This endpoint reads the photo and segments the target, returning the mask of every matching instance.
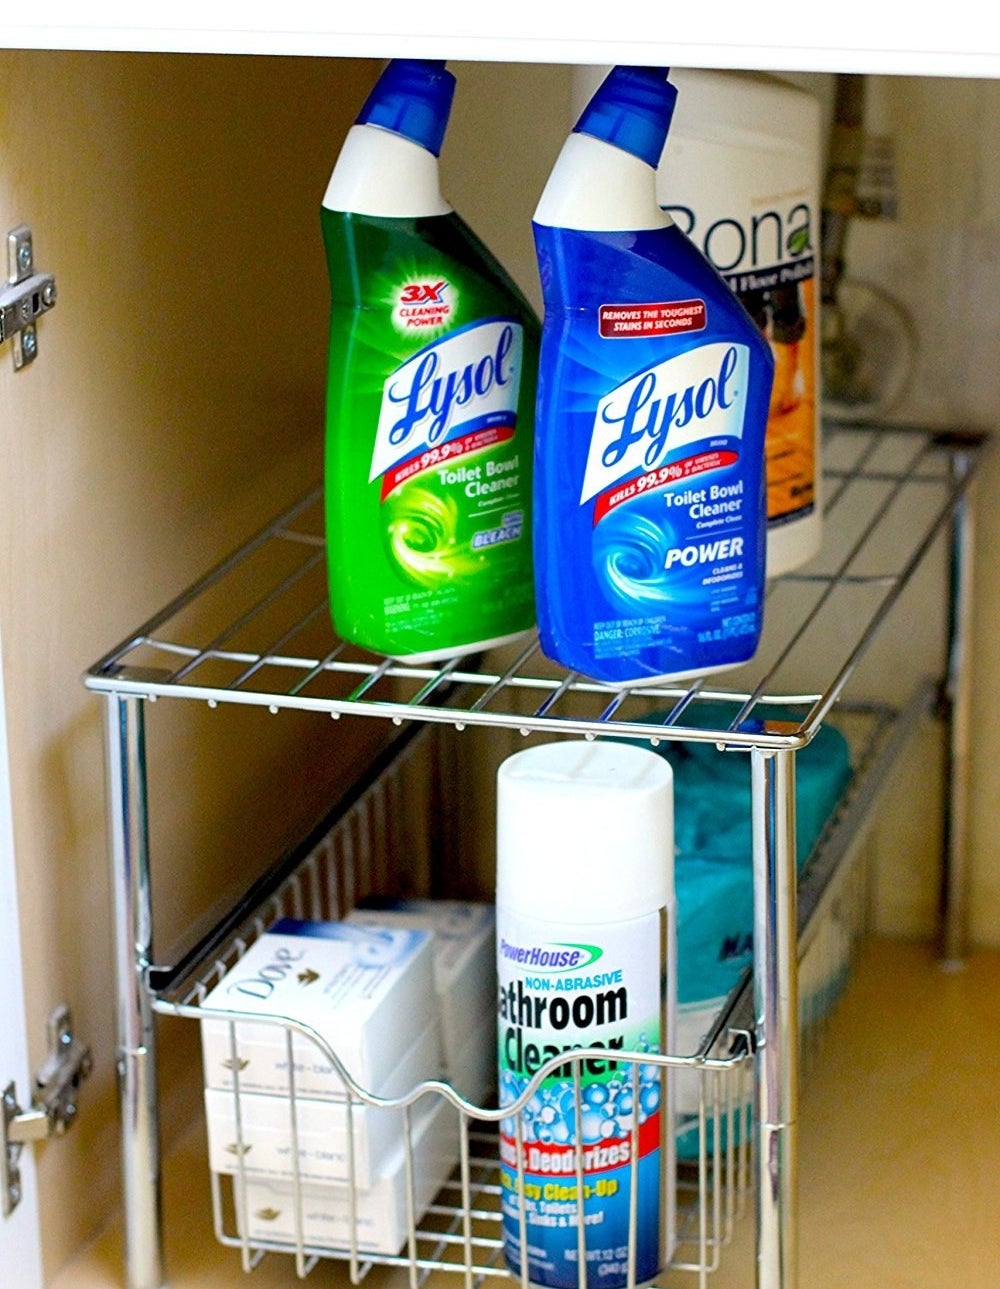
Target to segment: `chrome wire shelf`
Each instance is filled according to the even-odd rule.
[[[203,1000],[256,940],[281,917],[318,920],[341,919],[365,896],[394,894],[396,842],[392,826],[396,813],[423,813],[432,782],[440,772],[441,743],[434,741],[449,734],[423,726],[414,730],[415,737],[399,736],[377,771],[345,807],[336,807],[307,840],[279,859],[251,890],[176,963],[148,962],[146,975],[156,1011],[198,1019]],[[798,913],[800,953],[808,948],[811,930],[856,838],[861,834],[902,750],[935,702],[937,685],[930,679],[918,688],[902,710],[881,703],[847,703],[838,707],[835,723],[850,745],[851,775],[799,876]],[[732,1035],[752,1032],[753,1016],[745,1010],[748,980],[737,985],[698,1052],[684,1055],[729,1059]]]
[[[94,690],[146,698],[181,697],[216,704],[230,703],[390,718],[398,724],[411,720],[593,737],[607,735],[724,743],[734,748],[796,749],[808,743],[842,692],[879,628],[949,518],[972,476],[986,439],[978,434],[900,426],[830,425],[824,445],[824,547],[809,565],[770,581],[764,635],[754,661],[730,673],[733,689],[710,689],[703,680],[676,687],[616,690],[561,671],[543,656],[534,634],[503,651],[433,667],[413,667],[365,652],[336,639],[330,624],[326,588],[322,495],[319,488],[287,510],[96,663],[84,680]],[[838,638],[847,622],[853,637],[819,686],[814,683],[817,646]],[[698,705],[709,698],[730,704],[732,719],[722,727],[697,721]],[[767,715],[772,702],[783,706],[780,720]]]
[[[457,1126],[458,1155],[464,1159],[418,1217],[414,1208],[403,1247],[397,1252],[364,1250],[348,1239],[319,1244],[305,1224],[302,1184],[295,1177],[261,1198],[260,1182],[235,1165],[232,1174],[211,1173],[213,1226],[218,1241],[239,1252],[248,1271],[267,1253],[292,1257],[301,1277],[329,1258],[350,1264],[353,1283],[375,1266],[406,1268],[416,1286],[432,1273],[458,1273],[469,1283],[512,1276],[503,1258],[497,1125],[502,1113],[491,1104],[461,1104],[438,1084],[420,1084],[399,1100],[410,1104],[451,1100]],[[263,1022],[260,1015],[203,1009],[204,1000],[260,936],[281,917],[338,918],[390,873],[391,836],[385,827],[395,809],[413,805],[432,777],[438,738],[449,733],[424,726],[344,812],[300,851],[294,866],[277,865],[272,885],[227,926],[224,936],[213,936],[151,1001],[156,1012],[191,1019]],[[751,1081],[753,1015],[746,1010],[747,988],[741,983],[696,1052],[654,1058],[689,1080],[687,1097],[698,1102],[698,1155],[679,1164],[677,1183],[677,1246],[669,1265],[657,1279],[658,1285],[707,1284],[746,1207],[751,1184]],[[840,707],[836,717],[852,748],[853,775],[802,873],[799,941],[805,984],[801,1001],[804,1043],[812,1050],[847,978],[852,944],[862,924],[864,900],[856,843],[899,749],[928,707],[934,686],[926,686],[901,713],[876,703]],[[326,1060],[337,1062],[336,1051],[288,1018],[271,1017],[269,1022],[316,1044]],[[397,1104],[356,1088],[359,1103],[386,1114]],[[297,1094],[292,1083],[287,1092],[290,1125]],[[243,1160],[246,1143],[237,1137],[233,1158]],[[239,1102],[238,1083],[231,1094]]]
[[[616,691],[560,670],[543,657],[535,639],[437,669],[408,667],[345,645],[332,633],[327,606],[322,501],[318,489],[287,510],[94,665],[84,683],[104,696],[118,986],[119,1092],[123,1126],[128,1284],[137,1289],[163,1284],[156,1085],[156,1013],[198,1014],[199,1000],[174,993],[202,958],[198,946],[155,970],[144,729],[146,704],[162,697],[388,719],[412,732],[419,726],[490,727],[514,732],[714,743],[747,753],[751,782],[754,990],[719,1018],[712,1045],[696,1057],[664,1056],[663,1062],[731,1069],[748,1055],[730,1044],[733,1033],[750,1033],[754,1074],[752,1167],[761,1289],[795,1289],[795,1150],[800,1022],[795,1005],[799,952],[838,965],[850,936],[839,910],[851,906],[851,855],[806,873],[797,912],[794,822],[795,754],[811,740],[835,705],[841,720],[866,686],[858,665],[939,537],[949,537],[948,612],[940,634],[947,657],[943,683],[933,682],[914,711],[935,707],[945,720],[950,758],[944,924],[959,930],[964,898],[961,856],[968,693],[966,643],[973,529],[969,486],[987,441],[983,435],[909,426],[832,425],[824,443],[824,547],[808,565],[769,582],[764,634],[753,661],[726,676],[727,689],[709,689],[702,679],[685,686]],[[256,900],[247,900],[200,946],[219,954]],[[889,740],[874,761],[884,767],[911,721],[870,714]],[[856,834],[866,795],[843,808],[845,848]],[[299,1224],[293,1240],[299,1274],[314,1262]],[[696,1264],[702,1278],[715,1256],[701,1226]],[[239,1236],[245,1261],[255,1256],[245,1229]],[[840,921],[833,939],[816,928]],[[464,1201],[455,1212],[460,1223],[470,1220]],[[822,1012],[829,989],[814,990]],[[413,1247],[406,1263],[416,1284]]]
[[[209,995],[267,929],[282,917],[339,918],[386,880],[392,837],[385,827],[393,808],[416,806],[434,771],[438,732],[424,727],[344,811],[336,813],[289,870],[278,865],[273,886],[220,937],[210,937],[181,973],[151,999],[156,1013],[227,1026],[232,1082],[222,1093],[232,1106],[233,1142],[226,1147],[227,1172],[211,1171],[212,1219],[217,1240],[239,1251],[248,1272],[268,1253],[292,1257],[298,1277],[305,1277],[324,1259],[348,1263],[352,1283],[357,1283],[375,1266],[406,1268],[415,1287],[432,1273],[453,1273],[476,1285],[491,1277],[515,1279],[504,1260],[499,1130],[528,1112],[547,1072],[560,1063],[572,1064],[576,1100],[580,1100],[582,1062],[598,1050],[582,1048],[548,1061],[514,1103],[499,1109],[493,1092],[476,1105],[437,1080],[420,1083],[394,1099],[381,1098],[358,1085],[342,1066],[335,1048],[315,1031],[289,1017],[204,1006]],[[622,1053],[622,1077],[637,1080],[640,1067],[659,1066],[687,1079],[686,1101],[693,1103],[696,1150],[678,1164],[676,1183],[676,1246],[657,1283],[675,1285],[679,1275],[705,1286],[745,1209],[751,1183],[751,1042],[748,1034],[732,1034],[725,1054]],[[363,1242],[369,1232],[359,1216],[360,1193],[353,1181],[343,1182],[339,1201],[300,1176],[295,1161],[309,1149],[301,1126],[308,1099],[297,1090],[295,1072],[303,1057],[292,1048],[293,1036],[339,1072],[354,1110],[395,1116],[406,1160],[406,1217],[397,1248],[375,1249]],[[254,1097],[241,1089],[237,1028],[244,1023],[276,1029],[275,1043],[287,1045],[288,1086],[277,1098],[287,1116],[287,1172],[256,1172],[247,1165],[253,1134],[247,1127]],[[425,1161],[434,1171],[451,1159],[432,1183],[422,1176],[418,1137],[421,1108],[447,1120],[436,1152]],[[352,1138],[358,1129],[356,1116],[347,1131]],[[325,1213],[326,1227],[309,1214]],[[522,1163],[517,1186],[525,1184]]]

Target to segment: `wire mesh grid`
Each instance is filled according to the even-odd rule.
[[[298,1276],[307,1276],[322,1258],[346,1262],[356,1284],[375,1266],[406,1267],[412,1284],[421,1284],[431,1272],[450,1272],[477,1284],[493,1275],[519,1279],[517,1266],[527,1266],[523,1232],[503,1235],[504,1193],[532,1186],[524,1180],[523,1166],[505,1171],[497,1162],[496,1111],[467,1110],[452,1103],[447,1093],[429,1086],[419,1094],[434,1105],[403,1110],[393,1183],[364,1188],[351,1183],[311,1183],[295,1175],[297,1140],[292,1128],[289,1177],[263,1177],[246,1167],[246,1140],[237,1131],[231,1171],[211,1173],[215,1235],[219,1242],[240,1250],[248,1271],[264,1252],[293,1256]],[[678,1170],[673,1253],[658,1280],[663,1285],[692,1283],[684,1274],[705,1285],[744,1210],[750,1183],[749,1055],[714,1063],[702,1075],[700,1159]],[[571,1226],[580,1221],[580,1186],[550,1182],[557,1207],[573,1212]],[[379,1114],[395,1114],[394,1105],[358,1093],[357,1099]],[[663,1057],[664,1069],[682,1063]],[[635,1284],[634,1265],[628,1273]]]
[[[467,660],[438,669],[407,668],[331,641],[323,582],[318,492],[274,523],[94,667],[87,679],[92,688],[154,699],[161,695],[311,708],[335,715],[353,712],[456,726],[483,725],[560,734],[641,733],[643,737],[719,742],[729,746],[803,747],[837,700],[873,633],[946,521],[970,474],[956,468],[956,457],[975,456],[980,445],[918,432],[839,433],[828,456],[826,514],[845,504],[853,511],[813,566],[771,584],[768,623],[782,643],[763,642],[760,666],[739,691],[709,691],[703,684],[619,694],[550,668],[531,639],[501,669],[472,671]],[[434,1271],[451,1270],[471,1281],[510,1274],[502,1233],[503,1173],[498,1162],[497,1124],[520,1111],[467,1103],[447,1086],[427,1082],[398,1105],[353,1084],[341,1067],[348,1107],[401,1116],[402,1163],[395,1201],[402,1226],[376,1247],[366,1247],[358,1217],[359,1185],[345,1187],[346,1216],[337,1234],[312,1228],[299,1161],[295,1076],[287,1089],[289,1177],[283,1205],[257,1199],[257,1178],[244,1159],[238,1074],[234,1074],[233,1169],[213,1174],[213,1206],[218,1239],[238,1247],[247,1268],[270,1250],[292,1254],[300,1277],[325,1258],[344,1260],[357,1281],[374,1265],[405,1267],[414,1285]],[[154,998],[154,1009],[202,1020],[204,997],[278,917],[340,918],[369,893],[389,892],[395,877],[394,821],[404,814],[414,772],[426,791],[427,769],[412,755],[391,766],[277,888],[207,960]],[[725,1017],[697,1057],[657,1056],[665,1071],[698,1080],[698,1158],[678,1167],[677,1241],[666,1277],[711,1274],[745,1201],[751,1170],[750,1042],[738,1039],[748,1026],[738,1007],[726,1006]],[[842,984],[863,901],[863,879],[853,863],[824,889],[810,910],[841,925],[812,933],[804,969],[826,983],[802,1014],[809,1047]],[[846,604],[853,640],[825,687],[797,687],[793,655],[805,651],[829,609],[843,617]],[[432,1101],[450,1123],[437,1174],[421,1160],[421,1135]],[[799,711],[798,719],[757,723],[752,734],[741,728],[746,715],[764,713],[776,694]],[[705,698],[728,702],[732,720],[710,728],[692,719]],[[290,1046],[294,1036],[317,1045],[335,1067],[339,1061],[321,1038],[287,1018],[277,1018]],[[787,591],[805,611],[791,628],[776,609]],[[665,708],[662,734],[650,735],[649,703]],[[895,508],[901,494],[919,493],[918,515]],[[239,1013],[229,1016],[230,1042],[235,1045]],[[434,1194],[418,1188],[430,1176]],[[306,606],[288,615],[291,600]],[[272,569],[262,578],[259,559]]]
[[[352,1279],[361,1280],[373,1265],[405,1267],[415,1285],[433,1271],[457,1272],[469,1282],[510,1274],[502,1228],[504,1191],[525,1186],[524,1159],[504,1169],[497,1133],[517,1134],[516,1124],[552,1065],[571,1064],[579,1092],[580,1064],[596,1054],[585,1049],[547,1063],[513,1106],[475,1104],[438,1080],[424,1081],[399,1098],[377,1097],[354,1081],[324,1038],[292,1018],[205,1009],[206,998],[261,935],[281,917],[324,919],[343,917],[361,898],[388,889],[393,875],[393,821],[433,780],[437,730],[424,729],[228,939],[154,1000],[155,1010],[225,1025],[230,1085],[210,1095],[226,1099],[225,1140],[212,1171],[213,1220],[218,1240],[239,1249],[247,1270],[267,1251],[292,1255],[298,1276],[306,1276],[322,1258],[347,1262]],[[743,1034],[725,1057],[622,1054],[623,1077],[638,1077],[638,1068],[655,1066],[664,1080],[682,1075],[697,1082],[698,1145],[694,1158],[679,1165],[676,1180],[676,1240],[669,1270],[693,1273],[701,1280],[714,1269],[743,1207],[750,1176],[750,1042]],[[262,1175],[253,1170],[252,1094],[241,1088],[240,1025],[270,1026],[287,1049],[285,1094],[272,1097],[270,1124],[278,1122],[280,1166]],[[312,1137],[318,1105],[298,1092],[295,1072],[303,1066],[302,1043],[338,1074],[345,1090],[342,1101],[320,1103],[321,1133],[339,1132],[346,1142],[341,1184],[319,1185],[309,1174],[317,1153],[330,1153]],[[398,1144],[388,1176],[373,1189],[362,1156],[373,1116],[390,1116]]]
[[[332,1115],[392,1114],[400,1136],[392,1171],[367,1188],[356,1183],[358,1161],[351,1145],[346,1179],[339,1183],[320,1183],[301,1176],[310,1146],[300,1127],[294,1085],[282,1102],[288,1117],[287,1167],[284,1176],[257,1175],[247,1163],[252,1150],[237,1079],[231,1092],[235,1127],[231,1168],[211,1172],[215,1234],[222,1244],[240,1249],[247,1270],[267,1251],[293,1256],[299,1277],[305,1277],[322,1258],[347,1262],[355,1284],[375,1265],[407,1267],[412,1285],[421,1284],[431,1272],[459,1273],[470,1284],[494,1275],[526,1280],[517,1269],[528,1267],[525,1224],[503,1219],[520,1208],[515,1196],[531,1192],[523,1148],[510,1166],[498,1141],[497,1126],[522,1144],[522,1117],[550,1067],[544,1067],[516,1103],[501,1110],[472,1107],[445,1085],[427,1083],[395,1101],[372,1096],[346,1078],[347,1095],[342,1106],[327,1106]],[[638,1066],[658,1065],[667,1079],[670,1071],[696,1071],[700,1083],[698,1156],[663,1182],[676,1190],[676,1201],[661,1200],[673,1210],[669,1264],[657,1281],[671,1285],[673,1275],[693,1274],[702,1285],[716,1268],[745,1206],[751,1177],[750,1056],[746,1047],[726,1061],[624,1054],[619,1062],[638,1086]],[[585,1145],[577,1149],[574,1172],[544,1185],[548,1208],[561,1210],[571,1227],[586,1223],[592,1186],[583,1182]],[[627,1283],[636,1284],[635,1253],[639,1215],[631,1199]],[[575,1066],[574,1081],[579,1096],[582,1063],[598,1051],[586,1049],[560,1061]],[[232,1020],[233,1052],[237,1052],[236,1021]],[[319,1044],[326,1057],[337,1064],[329,1047]],[[638,1138],[638,1115],[631,1132]]]
[[[824,546],[808,565],[769,582],[764,634],[753,661],[731,673],[736,688],[716,692],[703,678],[684,685],[615,691],[558,668],[545,658],[534,635],[490,655],[449,661],[442,667],[415,667],[371,655],[334,637],[327,602],[321,491],[317,490],[290,508],[95,664],[85,679],[91,688],[155,698],[165,694],[203,700],[376,716],[566,734],[616,734],[715,742],[722,733],[733,746],[797,747],[808,741],[838,698],[872,639],[964,491],[984,441],[976,436],[899,427],[832,426],[824,443]],[[750,733],[741,728],[763,703],[793,704],[797,714],[781,723],[765,722]],[[728,702],[731,719],[708,729],[693,717],[703,698]],[[836,646],[823,683],[816,685],[816,656]],[[659,707],[662,730],[649,736],[649,704]]]

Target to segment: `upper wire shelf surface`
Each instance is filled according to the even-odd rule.
[[[500,651],[432,666],[413,667],[368,653],[335,638],[328,609],[321,489],[290,507],[97,662],[84,680],[94,690],[143,698],[180,697],[205,701],[371,716],[559,734],[721,742],[731,747],[796,748],[808,743],[842,692],[876,633],[963,496],[987,440],[979,434],[901,426],[836,424],[825,434],[823,490],[824,542],[811,562],[768,583],[764,633],[754,660],[726,674],[727,688],[703,678],[677,685],[616,690],[563,671],[543,656],[534,633]]]

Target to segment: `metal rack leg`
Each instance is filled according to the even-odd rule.
[[[755,1117],[757,1136],[757,1289],[796,1289],[798,1282],[797,1225],[798,1221],[797,1128],[798,1084],[797,917],[795,849],[795,752],[751,751],[754,888],[754,985],[756,1030]]]
[[[955,503],[950,530],[949,649],[943,706],[947,729],[944,838],[941,895],[941,943],[942,965],[953,970],[961,966],[966,950],[967,926],[967,867],[966,863],[971,689],[969,658],[971,631],[973,542],[973,484],[969,485]],[[952,461],[953,476],[961,482],[973,467],[972,455],[958,451]]]
[[[126,1279],[127,1289],[160,1289],[163,1284],[161,1209],[154,1016],[145,982],[145,971],[151,957],[152,917],[149,859],[143,700],[112,694],[107,697],[106,722],[117,1004],[117,1063],[121,1117]]]

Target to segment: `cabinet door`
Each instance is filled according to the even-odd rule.
[[[39,509],[40,492],[25,469],[25,449],[41,448],[46,441],[39,431],[51,392],[52,365],[37,361],[15,372],[12,354],[13,340],[0,345],[0,695],[0,1092],[13,1081],[18,1102],[24,1109],[31,1103],[34,1072],[44,1055],[44,1021],[37,1023],[55,1004],[39,977],[45,974],[30,953],[49,939],[36,914],[51,902],[50,873],[38,864],[23,809],[24,759],[20,754],[27,702],[34,688],[32,672],[22,667],[25,654],[47,645],[47,633],[35,635],[33,602],[40,610],[45,600],[26,552],[33,538],[26,516]],[[25,127],[33,105],[32,93],[11,93],[0,127],[0,283],[8,280],[8,232],[25,223],[33,225],[36,269],[50,269],[37,236],[46,223],[32,189],[32,151]],[[39,1170],[35,1147],[26,1144],[19,1156],[22,1198],[10,1218],[0,1217],[0,1282],[41,1289]],[[18,67],[0,53],[0,80],[13,87]],[[52,334],[41,319],[38,328],[41,360]],[[16,585],[24,585],[19,603],[13,603],[12,592]],[[34,1039],[29,1058],[29,1033]]]
[[[30,1086],[17,909],[13,838],[11,821],[2,658],[0,653],[0,1092],[13,1080],[22,1104],[28,1099]],[[0,1263],[7,1283],[26,1289],[42,1289],[37,1199],[31,1150],[26,1147],[19,1159],[23,1199],[8,1219],[0,1218]]]

